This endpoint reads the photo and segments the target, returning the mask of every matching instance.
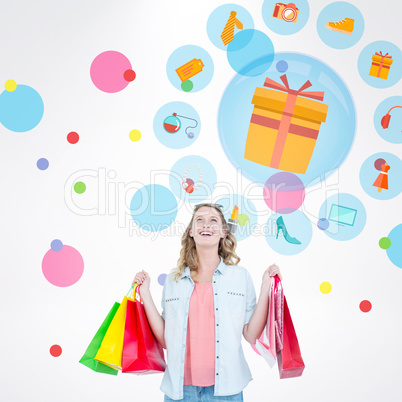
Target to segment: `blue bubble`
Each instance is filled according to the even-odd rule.
[[[312,226],[310,221],[303,212],[297,210],[291,214],[283,215],[277,214],[275,213],[270,216],[265,226],[265,238],[270,247],[276,252],[283,255],[295,255],[305,250],[311,241],[312,237]],[[284,228],[277,224],[281,219],[284,224]]]
[[[58,239],[56,239],[51,242],[51,248],[52,250],[57,252],[61,250],[63,247],[63,243]]]
[[[282,73],[287,71],[288,69],[288,63],[284,60],[280,60],[276,63],[276,67],[277,71]]]
[[[31,130],[39,124],[43,116],[44,110],[44,104],[42,99],[38,92],[29,86],[23,85],[17,85],[17,88],[13,92],[3,91],[0,95],[0,123],[4,125],[8,130],[15,132],[25,132]]]
[[[45,158],[40,158],[37,162],[37,167],[41,170],[46,170],[48,168],[49,164],[48,160]]]
[[[358,70],[361,77],[368,85],[377,88],[388,88],[400,81],[402,73],[402,53],[398,46],[390,42],[384,41],[376,41],[366,46],[361,52],[358,59]],[[374,74],[376,71],[378,74],[379,66],[372,70],[373,55],[375,57],[377,52],[380,56],[379,57],[387,55],[388,59],[393,61],[389,68],[382,67],[380,73],[387,70],[388,72],[387,78],[382,78],[375,75],[370,75],[370,71]]]
[[[399,195],[402,190],[402,162],[400,158],[390,153],[380,152],[382,153],[377,153],[367,158],[361,167],[359,177],[361,186],[368,195],[378,200],[389,200]],[[389,164],[390,168],[386,175],[381,174],[381,170],[377,170],[374,165],[374,164],[377,159],[382,159]],[[373,185],[376,181],[376,179],[381,175],[383,175],[383,179],[387,182],[388,189],[382,188],[380,192],[377,187]]]
[[[153,122],[153,129],[156,137],[164,146],[174,149],[181,149],[192,145],[198,137],[201,129],[201,123],[199,115],[193,107],[186,103],[182,102],[169,102],[160,108],[155,115]]]
[[[217,204],[221,204],[226,221],[229,222],[234,206],[237,205],[239,208],[239,214],[245,214],[249,217],[249,222],[246,226],[242,226],[238,223],[236,231],[234,234],[238,242],[243,240],[251,236],[258,223],[258,214],[255,206],[253,202],[249,199],[239,194],[233,194],[229,193],[216,201]]]
[[[391,143],[402,143],[402,96],[393,96],[386,99],[379,104],[375,112],[374,117],[374,125],[378,134],[385,140]]]
[[[352,4],[345,2],[334,2],[325,7],[320,13],[317,22],[317,28],[318,34],[323,42],[329,46],[336,49],[345,49],[354,45],[359,41],[363,34],[365,26],[363,16],[359,10]],[[348,23],[353,29],[350,35],[338,29],[346,31]],[[347,18],[354,21],[354,22],[349,21],[341,22]],[[331,26],[337,30],[330,29]],[[328,23],[335,23],[331,25]]]
[[[387,255],[391,262],[399,268],[402,268],[402,251],[401,253],[402,245],[402,223],[392,229],[388,237],[391,241],[391,246],[386,251]]]
[[[225,27],[227,21],[232,11],[236,12],[235,18],[242,23],[244,29],[254,29],[254,23],[252,17],[248,11],[242,7],[236,4],[224,4],[224,5],[217,7],[210,15],[207,22],[207,30],[208,36],[212,43],[217,47],[222,50],[226,50],[228,45],[224,45],[222,40],[221,35]],[[236,26],[235,26],[234,35],[242,31]]]
[[[265,72],[271,65],[274,58],[274,47],[269,37],[262,32],[254,29],[246,29],[236,34],[232,42],[229,43],[227,47],[227,54],[228,62],[235,71],[241,75],[252,77],[257,76]]]
[[[184,201],[192,203],[199,203],[211,197],[216,185],[217,179],[216,172],[212,164],[205,158],[195,155],[190,155],[182,158],[177,161],[172,168],[169,177],[169,184],[172,191],[176,197]]]
[[[366,211],[364,206],[360,200],[350,194],[344,193],[338,193],[328,198],[321,206],[319,212],[319,220],[324,219],[328,220],[329,224],[328,228],[323,232],[334,240],[343,241],[351,240],[360,234],[364,228],[366,223]]]
[[[175,50],[170,56],[167,62],[166,69],[167,75],[169,80],[174,87],[184,92],[196,92],[201,90],[208,85],[212,78],[214,71],[214,65],[211,56],[201,47],[193,45],[185,45]],[[181,71],[180,68],[188,63],[192,63],[193,70],[196,74],[187,76],[187,81],[191,80],[193,86],[190,90],[190,86],[184,85],[185,90],[182,89],[182,82],[176,70]]]
[[[296,3],[280,3],[275,0],[264,0],[262,8],[262,17],[267,27],[273,32],[284,35],[291,35],[301,30],[307,22],[309,17],[309,5],[307,0],[297,0],[296,9],[292,8]]]
[[[264,74],[256,77],[245,77],[237,74],[227,87],[222,97],[218,114],[218,129],[222,146],[228,158],[236,169],[241,169],[241,173],[251,181],[263,183],[271,176],[281,170],[269,166],[269,159],[273,152],[273,146],[266,145],[267,165],[245,159],[245,151],[250,122],[253,112],[252,100],[256,88],[263,88],[266,77],[270,78],[283,86],[280,76],[284,75],[276,70],[276,62],[283,60],[287,61],[288,67],[286,74],[290,89],[298,90],[308,79],[312,85],[307,91],[320,91],[324,92],[323,104],[328,105],[326,121],[321,123],[314,149],[307,168],[304,174],[294,172],[301,180],[306,188],[316,184],[333,174],[343,162],[348,154],[354,141],[355,131],[355,109],[351,95],[343,80],[327,65],[318,60],[306,55],[290,53],[276,53],[273,66]]]
[[[146,231],[153,232],[159,232],[169,227],[176,218],[178,208],[176,199],[170,190],[161,185],[155,184],[150,184],[139,189],[134,195],[131,200],[130,207],[130,211],[132,218],[137,225]]]

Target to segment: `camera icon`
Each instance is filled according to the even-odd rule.
[[[286,4],[282,3],[276,3],[274,9],[272,16],[272,17],[283,20],[283,21],[288,22],[292,22],[296,23],[298,18],[299,10],[295,5],[294,3],[290,3]]]

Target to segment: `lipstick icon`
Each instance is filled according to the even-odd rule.
[[[239,208],[235,205],[230,218],[228,222],[229,229],[230,233],[235,234],[238,224],[238,220]]]

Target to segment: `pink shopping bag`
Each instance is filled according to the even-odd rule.
[[[271,285],[269,297],[269,303],[267,321],[264,329],[259,339],[256,340],[256,348],[260,354],[267,362],[271,368],[275,365],[276,361],[276,350],[275,327],[275,294],[274,290],[275,286],[274,281],[271,281]]]

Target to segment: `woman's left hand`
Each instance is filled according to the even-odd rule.
[[[283,279],[280,271],[278,266],[276,264],[272,264],[266,269],[263,275],[262,282],[262,287],[269,288],[271,284],[271,278],[276,275],[278,275],[281,281]]]

